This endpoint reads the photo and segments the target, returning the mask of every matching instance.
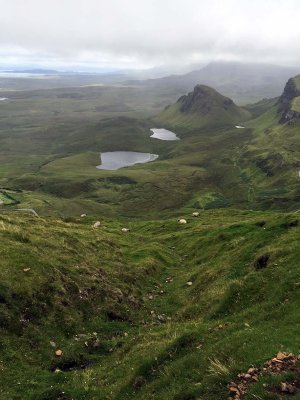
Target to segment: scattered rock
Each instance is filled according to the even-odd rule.
[[[200,213],[198,212],[193,212],[192,215],[194,217],[199,217]]]
[[[93,338],[89,338],[85,343],[86,347],[88,347],[89,350],[95,350],[99,348],[100,348],[101,344],[100,340],[96,337],[91,337]]]
[[[164,314],[160,314],[162,315],[158,315],[157,318],[160,322],[164,322],[163,323],[167,321],[166,315]]]
[[[131,230],[128,228],[122,228],[121,231],[125,233],[129,232]]]
[[[59,349],[55,351],[55,355],[58,357],[62,356],[63,352],[63,351]]]
[[[187,221],[184,219],[179,219],[178,222],[180,224],[187,224]]]
[[[30,268],[24,268],[23,270],[24,272],[28,272],[32,269]]]
[[[188,286],[192,286],[193,284],[193,282],[189,281],[185,284]]]
[[[84,213],[79,216],[82,218],[83,218],[87,216],[88,215]]]
[[[281,382],[280,387],[281,391],[285,393],[291,394],[295,394],[297,390],[297,389],[293,384],[285,382]]]
[[[102,222],[98,221],[94,223],[93,228],[99,228],[101,224],[101,223]]]
[[[237,378],[228,385],[230,396],[227,400],[241,400],[248,391],[250,384],[258,381],[259,377],[263,375],[278,375],[288,371],[294,372],[298,377],[296,381],[290,382],[281,382],[279,386],[269,386],[265,384],[263,386],[270,392],[274,392],[280,394],[295,394],[300,385],[300,366],[298,365],[300,358],[300,356],[296,356],[290,353],[280,352],[274,358],[266,362],[264,368],[255,368],[253,367],[249,368],[247,372],[238,374]]]
[[[56,347],[56,343],[53,341],[51,341],[49,342],[51,347],[55,348]]]

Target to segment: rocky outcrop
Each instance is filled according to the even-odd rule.
[[[278,104],[278,112],[280,115],[280,123],[287,123],[291,124],[298,118],[300,118],[300,112],[292,110],[292,102],[294,98],[300,96],[300,89],[297,87],[295,78],[290,78],[285,87],[282,95],[280,96]],[[298,78],[299,80],[299,75]]]
[[[204,85],[197,85],[192,92],[179,98],[178,102],[180,105],[180,111],[183,113],[195,112],[200,113],[204,115],[209,113],[214,107],[219,107],[226,111],[230,110],[232,108],[236,107],[233,101],[229,98],[223,96],[213,89]]]

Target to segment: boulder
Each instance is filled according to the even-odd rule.
[[[179,219],[178,222],[180,224],[187,224],[187,221],[184,219]]]

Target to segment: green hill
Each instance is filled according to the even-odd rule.
[[[294,80],[297,90],[300,90],[300,75],[297,75],[294,79]]]
[[[103,219],[99,229],[92,229],[95,219],[63,220],[50,218],[42,219],[13,215],[0,217],[1,241],[1,282],[0,291],[1,399],[44,400],[56,399],[71,400],[182,399],[222,400],[228,396],[227,384],[252,366],[261,367],[279,351],[294,352],[299,351],[299,246],[300,234],[297,214],[286,214],[229,210],[202,212],[200,218],[184,215],[189,224],[180,226],[175,219],[130,222],[131,232],[121,233],[122,222]],[[256,397],[277,399],[274,392],[281,381],[297,379],[296,373],[288,375],[283,371],[279,376],[266,375],[250,386],[246,399]]]
[[[197,85],[192,92],[180,98],[176,103],[165,108],[165,110],[157,117],[157,121],[170,127],[187,130],[194,130],[208,127],[211,128],[222,127],[235,124],[240,124],[249,118],[250,114],[248,111],[236,106],[232,100],[223,96],[215,90],[207,86],[201,85]]]

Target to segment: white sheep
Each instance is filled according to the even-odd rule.
[[[180,224],[187,224],[187,221],[184,219],[179,219],[178,222]]]
[[[200,213],[198,212],[193,212],[192,215],[194,217],[199,217]]]
[[[83,218],[87,216],[87,214],[83,213],[85,214],[81,214],[80,217]]]
[[[102,222],[98,221],[94,223],[93,228],[97,228],[100,227],[101,223]]]
[[[131,230],[127,228],[122,228],[121,231],[125,233],[129,232]]]

